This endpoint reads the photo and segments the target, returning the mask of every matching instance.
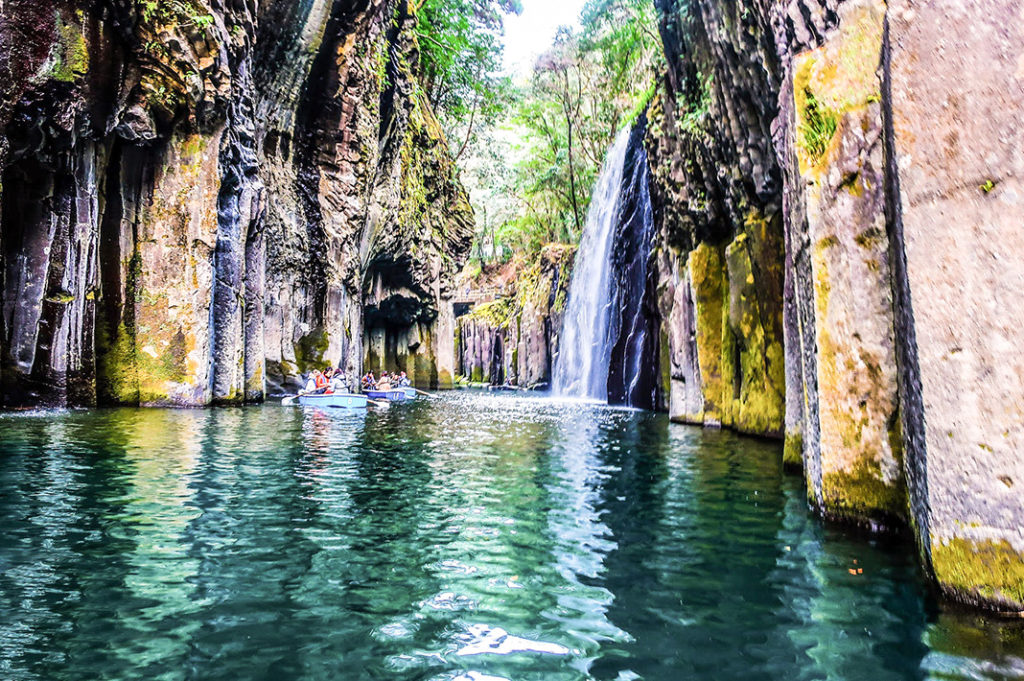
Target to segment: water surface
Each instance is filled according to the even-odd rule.
[[[177,679],[227,680],[416,679],[453,681],[755,679],[1000,679],[1024,676],[1021,626],[943,611],[932,603],[907,547],[886,547],[825,528],[807,512],[800,480],[782,472],[778,445],[671,424],[661,415],[530,398],[462,393],[365,414],[272,407],[199,411],[122,410],[0,415],[0,680]]]

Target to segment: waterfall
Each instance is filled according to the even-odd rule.
[[[596,187],[571,284],[560,347],[554,374],[554,390],[557,395],[581,397],[646,408],[657,407],[659,384],[659,320],[655,298],[656,284],[650,261],[655,231],[649,188],[649,170],[643,141],[646,121],[643,117],[637,125],[621,133],[610,150]]]
[[[610,325],[613,299],[611,261],[626,154],[631,139],[628,127],[620,133],[609,151],[595,187],[573,273],[554,372],[553,389],[556,395],[606,400],[608,396],[607,381],[612,342]]]
[[[651,262],[651,253],[655,236],[655,229],[649,187],[649,168],[644,144],[645,122],[643,118],[633,129],[625,160],[625,169],[618,211],[617,228],[612,254],[614,303],[613,310],[617,311],[617,319],[613,326],[613,343],[609,365],[608,398],[610,403],[653,409],[657,406],[659,367],[659,318],[656,299],[657,284]]]

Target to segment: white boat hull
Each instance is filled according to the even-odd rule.
[[[326,408],[367,409],[368,398],[364,395],[345,393],[343,394],[309,395],[299,396],[298,401],[303,406]]]

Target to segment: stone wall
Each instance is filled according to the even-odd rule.
[[[945,592],[955,599],[1003,610],[1024,610],[1024,499],[1019,482],[1024,392],[1020,378],[1024,323],[1009,297],[1020,285],[1023,148],[1019,120],[1024,109],[1023,3],[814,0],[725,3],[697,0],[681,11],[675,2],[658,0],[668,64],[664,91],[651,106],[648,138],[661,247],[657,255],[662,316],[670,366],[668,405],[673,419],[785,438],[784,459],[804,471],[810,503],[824,515],[874,531],[912,529],[924,563]]]
[[[0,6],[0,170],[2,174],[0,377],[4,407],[110,404],[197,405],[251,401],[296,384],[299,373],[326,362],[345,367],[354,379],[364,360],[364,304],[378,309],[394,296],[375,285],[382,270],[403,283],[418,322],[431,334],[444,322],[447,290],[468,249],[473,217],[434,115],[415,87],[416,52],[415,19],[404,0],[312,0],[305,3],[198,0],[179,2],[9,0]],[[416,345],[422,364],[455,363],[450,341]],[[426,382],[435,383],[444,372],[430,372]]]
[[[459,374],[472,382],[483,382],[494,385],[509,385],[532,389],[550,387],[554,359],[557,352],[575,252],[572,246],[549,244],[539,255],[537,261],[525,269],[516,279],[514,296],[480,306],[457,320],[456,344],[457,366]]]

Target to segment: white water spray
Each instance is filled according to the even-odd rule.
[[[610,328],[612,299],[611,260],[625,160],[630,138],[630,128],[625,128],[617,137],[609,151],[594,190],[572,277],[557,358],[554,369],[553,390],[556,395],[601,400],[608,400],[607,382],[612,343]]]

